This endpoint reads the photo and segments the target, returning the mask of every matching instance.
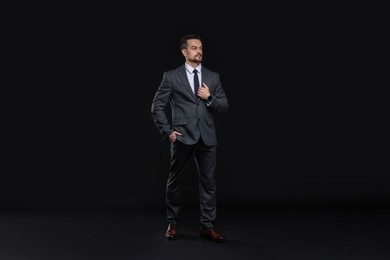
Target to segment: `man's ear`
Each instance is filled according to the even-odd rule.
[[[183,56],[187,57],[187,53],[186,49],[182,49],[181,51],[183,55]]]

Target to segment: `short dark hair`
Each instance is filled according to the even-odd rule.
[[[196,39],[201,41],[201,37],[199,35],[195,34],[188,34],[186,35],[185,35],[181,38],[179,48],[180,46],[180,50],[185,49],[186,49],[188,45],[187,42],[187,41],[192,39]]]

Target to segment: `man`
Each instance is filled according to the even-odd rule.
[[[180,42],[180,49],[185,59],[185,63],[177,68],[164,73],[162,81],[156,92],[151,105],[151,113],[156,126],[163,138],[171,142],[171,153],[169,173],[166,188],[166,199],[168,227],[165,234],[166,238],[170,240],[176,240],[178,235],[177,227],[179,222],[180,200],[180,194],[186,167],[194,160],[197,169],[199,182],[200,222],[200,235],[216,242],[225,242],[225,238],[218,232],[214,228],[216,217],[216,183],[215,179],[217,143],[213,112],[226,113],[229,107],[228,101],[220,81],[219,74],[202,66],[203,50],[201,38],[197,35],[192,34],[183,36]],[[169,103],[171,110],[171,120],[169,120],[165,109]]]

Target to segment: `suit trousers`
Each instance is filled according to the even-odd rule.
[[[198,173],[199,189],[200,217],[200,221],[201,227],[213,227],[216,219],[216,184],[215,175],[217,146],[209,146],[205,145],[201,138],[195,145],[187,145],[178,141],[171,143],[171,158],[168,178],[166,188],[166,195],[167,217],[168,223],[177,224],[179,221],[179,215],[181,203],[181,195],[182,185],[186,171],[189,165],[194,161]]]

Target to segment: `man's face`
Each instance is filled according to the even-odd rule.
[[[191,39],[187,41],[188,45],[187,49],[185,50],[185,54],[187,58],[188,61],[193,62],[200,62],[202,61],[203,53],[203,49],[201,41],[197,39]]]

